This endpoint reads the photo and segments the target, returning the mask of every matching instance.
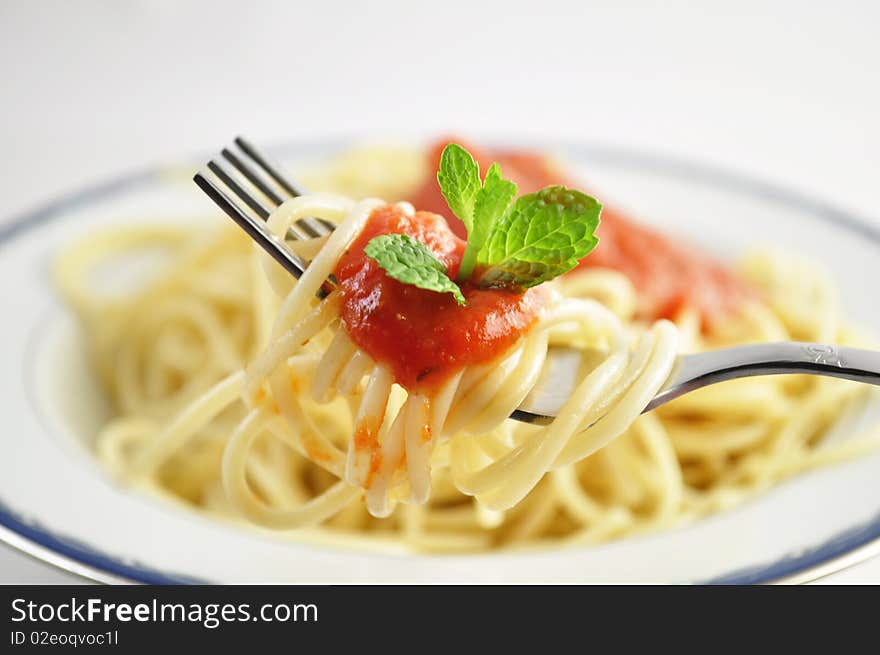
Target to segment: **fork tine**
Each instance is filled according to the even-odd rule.
[[[241,149],[243,157],[226,147],[221,151],[222,157],[234,167],[236,172],[229,170],[223,160],[213,159],[208,162],[207,169],[235,196],[250,209],[250,213],[225,191],[223,187],[206,172],[199,172],[193,178],[197,185],[254,240],[284,268],[298,279],[307,268],[307,263],[288,247],[286,243],[271,232],[265,224],[272,210],[254,194],[257,190],[274,205],[278,206],[284,202],[284,197],[267,181],[266,176],[272,179],[287,193],[294,197],[302,195],[303,191],[290,181],[253,146],[242,138],[237,136],[234,143]],[[325,237],[335,229],[335,225],[325,220],[305,217],[290,225],[287,236],[294,239]],[[335,289],[336,282],[332,274],[322,285],[317,295],[323,299]]]
[[[250,193],[242,187],[239,183],[225,168],[221,163],[215,160],[211,160],[208,164],[208,168],[241,200],[263,220],[267,220],[271,212],[266,206]]]
[[[319,225],[316,227],[315,220],[308,218],[302,218],[297,221],[297,226],[305,232],[311,238],[318,238],[326,235],[333,230],[324,229],[324,225]]]
[[[234,140],[235,144],[285,190],[293,197],[297,197],[303,195],[304,191],[291,181],[284,176],[280,168],[271,162],[249,142],[239,135]]]
[[[284,199],[274,191],[258,173],[244,162],[233,152],[225,147],[221,152],[222,156],[228,160],[239,172],[268,198],[273,203],[277,206],[281,205]]]
[[[282,204],[284,199],[271,185],[265,176],[267,176],[293,197],[297,197],[303,193],[302,188],[292,182],[282,173],[280,168],[273,163],[252,144],[241,137],[237,137],[234,141],[243,154],[243,158],[228,148],[224,148],[221,154],[237,168],[249,181],[276,205]],[[298,221],[298,224],[290,229],[300,231],[298,238],[317,238],[327,235],[335,229],[335,225],[325,220],[306,217]]]
[[[201,173],[197,173],[194,177],[196,184],[254,240],[284,268],[295,277],[299,278],[305,270],[307,264],[297,255],[280,239],[269,231],[264,221],[245,212],[217,185],[210,179]]]
[[[211,160],[208,164],[208,168],[237,196],[264,220],[267,220],[271,213],[270,209],[245,188],[239,182],[226,168],[223,163],[217,160]],[[294,224],[289,227],[288,236],[295,240],[312,238],[326,234],[323,230],[315,234],[313,229],[305,229],[300,225]]]

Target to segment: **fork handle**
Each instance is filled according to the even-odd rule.
[[[780,342],[776,343],[746,345],[679,356],[668,380],[644,411],[649,411],[686,393],[716,383],[738,378],[765,375],[800,373],[836,377],[880,386],[880,352],[855,348],[803,342]]]

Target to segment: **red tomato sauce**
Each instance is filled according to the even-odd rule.
[[[502,290],[478,289],[466,283],[460,285],[467,302],[465,306],[459,306],[451,294],[421,289],[393,279],[371,258],[364,253],[364,248],[373,237],[384,234],[405,234],[425,244],[446,267],[450,278],[455,279],[466,244],[454,234],[442,216],[421,210],[412,217],[396,206],[384,206],[373,211],[360,234],[340,259],[335,271],[342,296],[341,319],[351,339],[375,360],[391,367],[396,382],[411,391],[431,391],[465,366],[491,362],[510,349],[537,318],[546,296],[538,287],[521,294]]]
[[[674,318],[683,308],[692,307],[699,312],[704,325],[709,325],[735,311],[745,299],[753,296],[754,292],[728,269],[691,245],[672,240],[653,230],[634,222],[617,210],[605,206],[597,232],[601,243],[579,264],[578,269],[597,267],[611,268],[625,274],[638,290],[640,301],[639,314],[644,318]],[[451,214],[441,193],[436,178],[441,153],[446,144],[453,141],[464,146],[479,163],[482,175],[495,160],[500,164],[504,177],[517,183],[519,194],[531,193],[551,184],[564,184],[574,186],[567,177],[549,158],[533,152],[484,149],[457,139],[442,139],[429,149],[430,174],[410,200],[415,207],[444,215],[457,235],[466,236],[464,225]]]
[[[676,242],[654,231],[635,224],[613,209],[605,208],[602,213],[599,246],[581,262],[576,270],[599,267],[610,268],[623,273],[629,278],[639,292],[639,314],[649,318],[674,318],[684,309],[693,308],[698,311],[704,325],[709,326],[731,314],[747,299],[756,295],[748,286],[731,271],[692,245]]]

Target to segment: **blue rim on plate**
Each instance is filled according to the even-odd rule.
[[[715,166],[707,166],[680,159],[631,150],[602,146],[574,145],[567,143],[559,146],[570,153],[594,160],[631,167],[755,197],[807,214],[855,233],[880,247],[880,228],[851,213],[797,191]],[[98,582],[131,582],[153,584],[189,584],[206,582],[189,576],[155,569],[105,553],[92,545],[55,533],[36,522],[15,512],[4,499],[0,498],[0,541],[31,556],[69,572]],[[874,518],[862,524],[852,527],[813,547],[788,554],[774,561],[730,572],[698,583],[735,585],[780,582],[806,582],[840,571],[880,553],[880,512]],[[48,223],[70,209],[158,180],[166,169],[158,167],[132,173],[70,193],[40,208],[24,213],[0,226],[0,249],[22,233]],[[279,153],[316,149],[320,143],[298,142],[271,149]],[[337,141],[322,140],[320,146],[334,146]],[[340,146],[353,140],[338,139]]]

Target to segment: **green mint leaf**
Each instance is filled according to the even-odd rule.
[[[468,241],[458,273],[458,282],[470,280],[476,270],[478,274],[477,286],[494,288],[524,289],[552,279],[570,270],[597,245],[599,239],[594,235],[602,205],[586,194],[560,186],[553,186],[520,198],[510,205],[518,190],[514,183],[503,179],[499,165],[495,163],[488,169],[484,182],[480,180],[479,165],[461,145],[450,143],[443,149],[437,178],[442,192],[451,210],[464,224],[468,233]]]
[[[373,237],[363,251],[380,265],[389,276],[401,282],[424,289],[441,293],[452,293],[459,305],[465,305],[465,299],[459,287],[447,275],[445,266],[439,261],[425,244],[406,235],[394,234],[388,234]]]
[[[516,184],[502,178],[500,166],[494,162],[487,172],[482,186],[478,192],[474,205],[472,226],[468,227],[468,241],[459,270],[458,279],[463,280],[469,279],[475,266],[478,253],[485,243],[487,237],[494,226],[504,214],[516,194],[517,188]]]
[[[481,188],[478,164],[466,149],[457,144],[451,143],[444,148],[441,157],[439,170],[437,176],[441,191],[450,209],[465,225],[470,235],[473,227],[473,214],[477,195]]]
[[[549,186],[537,192],[520,197],[494,226],[477,256],[478,278],[475,283],[480,287],[522,289],[534,286],[568,272],[597,245],[598,239],[594,233],[597,227],[602,206],[595,199],[581,192],[560,186]]]

